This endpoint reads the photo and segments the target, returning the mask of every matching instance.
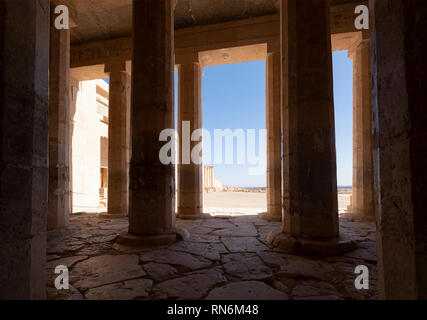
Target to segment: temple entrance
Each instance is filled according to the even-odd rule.
[[[247,62],[204,67],[202,96],[203,112],[203,127],[206,131],[204,138],[204,179],[204,212],[212,215],[221,214],[239,215],[248,214],[256,214],[267,211],[267,165],[266,100],[265,61],[261,60]]]

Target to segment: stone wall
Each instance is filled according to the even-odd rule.
[[[71,80],[71,126],[72,128],[71,133],[72,153],[71,157],[72,171],[72,186],[73,212],[100,211],[101,165],[101,161],[104,166],[108,166],[108,156],[105,160],[105,155],[108,150],[102,150],[100,141],[108,138],[108,107],[104,104],[108,104],[108,100],[105,96],[105,91],[108,96],[108,85],[103,80],[79,81]]]

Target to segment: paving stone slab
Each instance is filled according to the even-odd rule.
[[[211,291],[205,300],[288,300],[288,295],[269,286],[263,282],[257,281],[246,281],[242,282],[231,283],[226,285],[222,287],[216,288]]]
[[[236,253],[234,254],[223,255],[222,260],[225,272],[230,276],[237,279],[244,280],[263,280],[268,279],[272,277],[272,272],[270,268],[266,266],[256,254],[248,253]]]
[[[85,298],[89,300],[132,300],[140,298],[144,298],[148,297],[153,284],[152,280],[146,279],[137,279],[135,280],[131,280],[119,283],[112,284],[88,290],[85,295]]]
[[[156,250],[144,252],[140,256],[141,261],[145,263],[148,262],[153,262],[173,265],[179,267],[183,271],[191,271],[208,267],[213,263],[207,259],[200,257],[196,257],[188,253],[165,249],[159,249],[161,250]]]
[[[148,273],[148,276],[152,279],[157,282],[161,282],[169,279],[173,277],[177,274],[178,274],[178,270],[174,267],[170,265],[166,264],[153,263],[151,262],[149,263],[148,263],[143,266],[144,270]]]
[[[223,243],[230,252],[235,252],[233,253],[242,252],[253,252],[264,251],[268,249],[268,247],[259,241],[257,238],[253,237],[222,237],[221,239]]]
[[[203,298],[214,286],[227,282],[223,274],[219,269],[211,269],[209,270],[198,271],[179,278],[174,279],[163,282],[153,288],[153,298],[158,299],[172,299],[195,300]]]
[[[280,266],[280,271],[276,274],[279,276],[284,276],[298,278],[310,278],[325,279],[327,274],[334,271],[333,265],[317,260],[313,260],[297,256],[293,257],[288,259],[287,260],[286,264]]]
[[[295,299],[300,299],[314,297],[331,296],[335,296],[339,297],[340,294],[338,292],[333,286],[326,282],[317,282],[319,283],[312,282],[308,283],[303,281],[302,283],[294,287],[290,295]]]
[[[179,242],[172,245],[167,249],[195,254],[194,255],[202,256],[208,259],[217,261],[220,260],[220,254],[228,252],[222,243],[200,243],[187,241],[185,242]]]
[[[88,259],[82,262],[77,263],[73,269],[73,272],[70,274],[71,280],[75,287],[81,290],[98,287],[116,282],[123,281],[145,276],[146,273],[139,264],[139,260],[137,255],[105,255],[103,256],[99,256]]]
[[[50,300],[84,300],[84,298],[82,294],[75,288],[73,286],[69,285],[69,289],[67,290],[57,290],[56,288],[52,287],[48,287],[46,290],[47,299]]]
[[[228,228],[214,231],[210,234],[219,236],[238,237],[256,237],[258,236],[258,232],[255,227],[251,224],[246,224],[248,225],[243,225],[235,226],[231,228]]]

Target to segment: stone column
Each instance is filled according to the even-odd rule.
[[[354,81],[353,90],[354,99],[353,112],[353,188],[352,206],[349,209],[353,216],[364,219],[374,218],[373,181],[373,157],[372,150],[373,146],[372,123],[372,110],[371,91],[372,87],[371,78],[370,51],[369,39],[362,40],[356,42],[349,51],[349,56],[353,61],[353,77]]]
[[[54,24],[56,16],[54,12],[56,6],[51,4],[50,52],[50,63],[49,82],[50,86],[49,101],[49,182],[48,205],[48,230],[53,230],[59,228],[67,227],[69,223],[69,217],[71,209],[70,186],[70,100],[69,96],[70,92],[70,29],[60,30],[56,29]]]
[[[269,236],[269,241],[289,251],[323,255],[336,254],[353,246],[353,242],[339,242],[335,139],[334,112],[329,9],[329,0],[281,0],[282,76],[282,104],[283,150],[283,208],[284,218],[282,234]]]
[[[165,129],[174,128],[174,37],[173,0],[148,1],[134,0],[132,9],[133,13],[133,49],[132,72],[131,133],[131,149],[129,195],[129,232],[121,235],[117,243],[141,246],[150,246],[170,243],[176,241],[175,226],[175,179],[173,163],[165,165],[160,162],[159,153],[165,142],[159,141],[160,133]],[[171,137],[173,144],[175,137]]]
[[[117,218],[126,216],[128,211],[128,186],[127,163],[127,106],[128,98],[127,85],[128,75],[126,71],[126,62],[118,62],[106,64],[105,71],[109,76],[109,114],[108,137],[108,213],[99,216],[103,218],[108,218],[115,217]]]
[[[371,54],[373,87],[372,96],[374,147],[374,174],[375,206],[377,225],[378,283],[379,299],[427,299],[427,219],[425,201],[427,193],[427,123],[426,100],[427,76],[426,67],[427,37],[426,29],[427,19],[427,1],[405,1],[401,0],[391,1],[371,0],[369,4],[371,16]]]
[[[203,194],[202,171],[203,166],[201,151],[197,159],[192,157],[193,148],[202,143],[202,137],[197,141],[193,141],[192,136],[195,130],[202,128],[202,111],[201,90],[202,82],[201,78],[202,68],[198,60],[198,55],[196,54],[189,58],[177,59],[180,64],[179,68],[178,101],[178,136],[179,134],[178,152],[178,217],[182,219],[197,219],[203,217]]]
[[[1,0],[0,5],[0,168],[0,299],[45,299],[45,275],[48,183],[49,173],[48,169],[49,79],[49,0],[31,1]]]
[[[268,138],[267,143],[267,214],[259,215],[267,220],[278,221],[282,221],[282,207],[281,203],[282,193],[281,189],[282,185],[281,168],[281,82],[281,68],[280,45],[269,43],[267,47],[266,68],[266,125]]]

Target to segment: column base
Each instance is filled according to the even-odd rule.
[[[268,212],[258,213],[258,217],[264,220],[271,222],[281,222],[282,220],[282,216],[272,215],[271,215],[267,213]]]
[[[132,247],[145,248],[170,245],[177,241],[177,234],[175,233],[166,234],[151,236],[142,236],[131,234],[127,231],[120,234],[116,241],[116,244]]]
[[[373,215],[369,215],[358,213],[354,213],[350,211],[343,214],[341,217],[347,220],[354,222],[374,222],[376,221],[376,217]]]
[[[123,213],[111,214],[107,212],[97,213],[96,217],[100,219],[116,219],[127,218],[128,215],[125,213]]]
[[[294,237],[282,232],[276,233],[271,232],[267,237],[267,243],[288,253],[295,254],[300,254],[318,256],[326,257],[329,256],[338,256],[357,249],[357,244],[352,240],[341,238],[329,240],[314,240]]]
[[[186,220],[191,220],[206,219],[211,218],[211,215],[209,214],[201,213],[199,214],[189,215],[185,215],[177,214],[177,216],[175,216],[179,219]]]

